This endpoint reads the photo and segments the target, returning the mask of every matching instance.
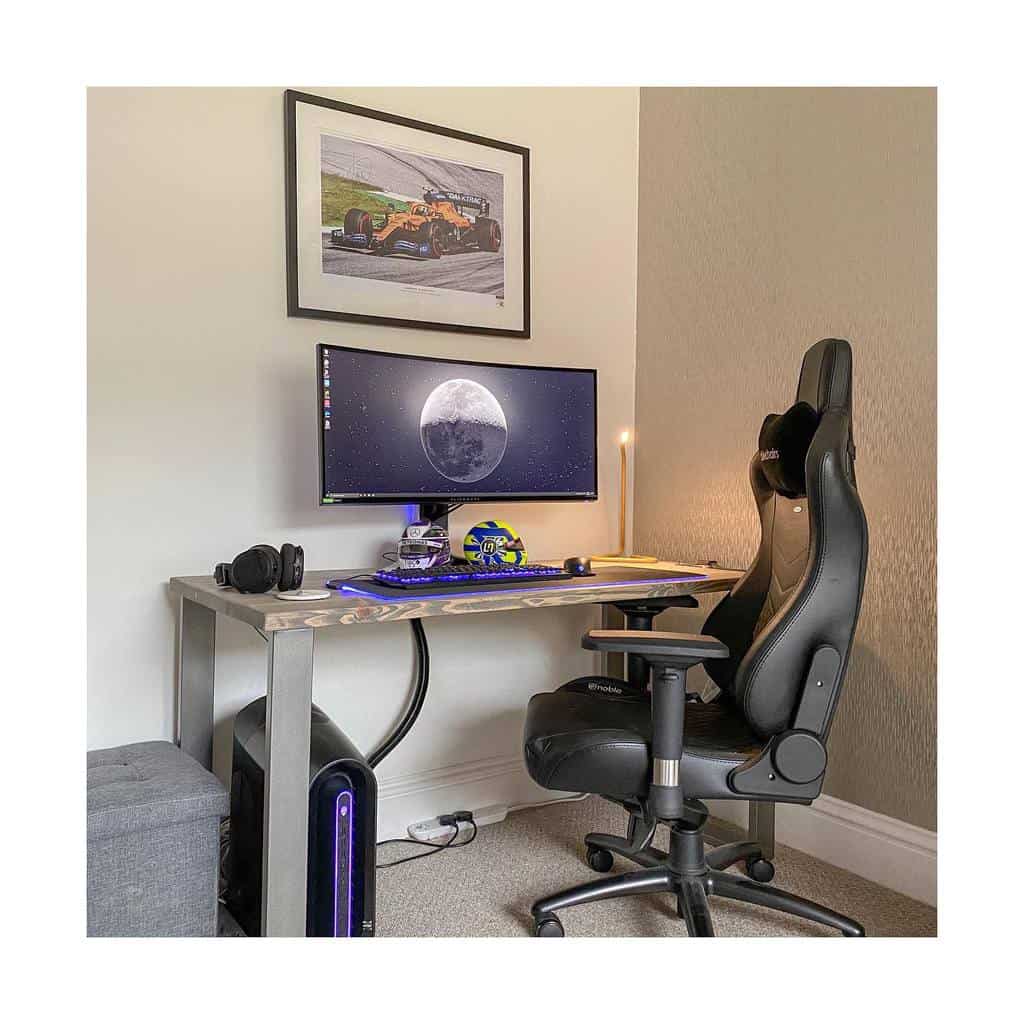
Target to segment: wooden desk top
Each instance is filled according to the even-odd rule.
[[[742,575],[740,571],[666,562],[627,566],[594,562],[596,576],[580,580],[546,581],[531,589],[501,590],[481,594],[482,587],[464,595],[427,595],[396,591],[395,596],[384,599],[339,592],[326,599],[304,602],[282,601],[271,592],[264,594],[242,594],[232,589],[217,586],[212,576],[173,577],[169,582],[171,593],[266,631],[313,628],[445,615],[502,611],[579,604],[600,604],[626,600],[728,591]],[[319,590],[327,579],[352,576],[373,570],[306,571],[302,588]],[[689,573],[703,576],[683,581],[671,577]]]

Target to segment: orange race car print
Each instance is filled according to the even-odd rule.
[[[330,240],[333,247],[378,255],[398,255],[421,259],[438,259],[449,254],[474,251],[499,252],[502,240],[501,227],[498,221],[489,217],[490,203],[486,198],[454,191],[426,188],[421,202],[411,202],[405,211],[392,210],[376,217],[361,208],[351,208],[345,214],[343,227],[331,230]]]

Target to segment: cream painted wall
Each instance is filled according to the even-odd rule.
[[[88,743],[91,748],[173,735],[174,616],[164,583],[171,575],[201,573],[253,543],[301,542],[313,568],[372,565],[404,525],[404,509],[317,508],[313,351],[318,340],[438,356],[598,367],[602,500],[596,504],[479,506],[455,514],[454,533],[499,512],[517,523],[536,557],[608,549],[616,540],[615,435],[633,421],[635,326],[638,91],[629,89],[317,89],[310,91],[531,147],[533,337],[522,341],[289,319],[285,316],[283,138],[282,89],[91,89],[88,100],[88,552]],[[523,708],[530,694],[594,665],[577,643],[597,611],[581,608],[430,620],[426,625],[432,648],[432,690],[415,732],[381,767],[384,783],[465,762],[486,761],[497,774],[471,788],[474,805],[522,798],[525,782],[518,768],[494,769],[495,759],[518,759]],[[326,630],[316,637],[314,698],[365,749],[379,739],[398,715],[412,680],[411,642],[406,624]],[[232,714],[264,690],[263,640],[247,626],[223,621],[218,631],[216,769],[226,776]],[[415,813],[449,811],[462,789],[424,792]],[[397,833],[406,822],[396,810],[381,832]]]
[[[854,414],[859,486],[871,530],[871,550],[863,608],[842,702],[831,734],[827,794],[933,831],[936,824],[936,95],[933,89],[712,89],[641,89],[638,323],[636,537],[637,548],[683,559],[714,558],[727,565],[747,566],[756,548],[756,517],[746,471],[763,417],[793,403],[801,354],[813,342],[828,335],[849,338],[854,350]],[[699,629],[701,616],[675,616],[675,628]]]

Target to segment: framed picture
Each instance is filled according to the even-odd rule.
[[[525,338],[530,336],[529,150],[523,147],[291,90],[285,93],[287,211],[286,215],[288,315]]]

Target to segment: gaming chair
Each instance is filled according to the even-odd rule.
[[[707,897],[723,897],[772,908],[836,928],[846,936],[864,935],[861,925],[839,913],[766,884],[775,872],[756,843],[733,843],[704,852],[705,798],[809,804],[821,793],[827,761],[826,745],[850,654],[863,591],[868,549],[867,525],[856,487],[852,427],[852,352],[848,341],[826,338],[805,353],[794,407],[764,421],[749,476],[761,523],[761,543],[752,566],[708,617],[701,635],[633,629],[588,631],[583,648],[635,656],[650,666],[650,684],[637,687],[612,679],[621,696],[591,689],[589,676],[530,699],[525,726],[525,759],[530,776],[545,789],[596,793],[623,806],[630,813],[627,837],[593,833],[585,838],[589,866],[609,872],[616,854],[642,866],[537,901],[532,908],[537,936],[565,935],[556,911],[589,902],[627,895],[673,893],[690,935],[711,936],[713,928]],[[706,704],[685,689],[686,669],[702,663],[721,692]],[[652,846],[658,823],[669,826],[668,852]],[[743,862],[750,879],[724,872],[726,867]]]

